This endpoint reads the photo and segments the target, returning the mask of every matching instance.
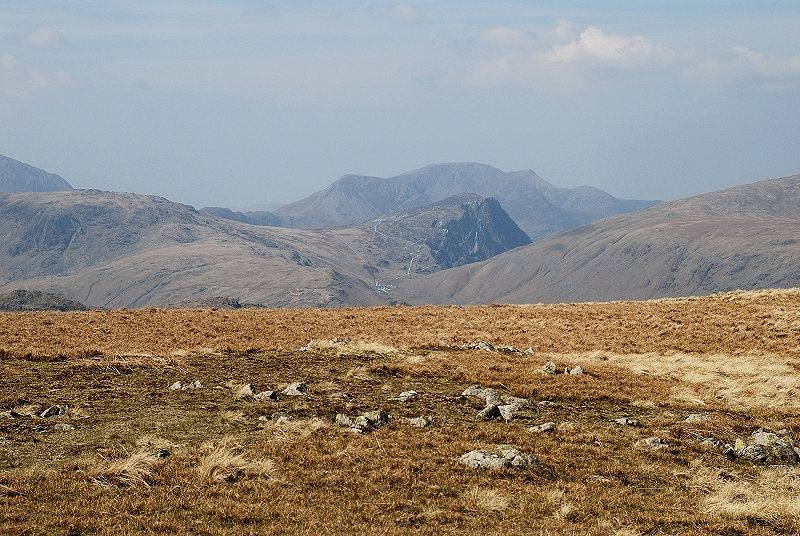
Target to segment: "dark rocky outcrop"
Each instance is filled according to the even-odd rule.
[[[0,311],[5,312],[40,311],[79,311],[88,310],[87,306],[79,302],[67,299],[60,295],[45,292],[20,289],[9,293],[0,294]]]

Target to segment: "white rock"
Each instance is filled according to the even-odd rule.
[[[549,360],[546,364],[541,367],[540,372],[545,374],[552,375],[556,374],[557,368],[554,362]]]
[[[407,402],[415,399],[419,397],[419,393],[413,390],[408,391],[401,392],[397,397],[396,397],[391,400],[396,400],[400,402]]]
[[[427,427],[432,424],[433,420],[431,417],[419,416],[420,417],[412,418],[408,419],[408,424],[414,427],[421,428]]]
[[[555,431],[556,427],[556,422],[547,422],[536,426],[529,427],[528,430],[529,432],[540,433],[544,433],[551,432]]]
[[[670,446],[659,437],[649,437],[639,440],[637,443],[638,446],[645,447],[653,449],[661,449]]]
[[[267,400],[278,401],[278,394],[274,391],[269,390],[263,391],[252,396],[256,400]]]
[[[288,396],[304,396],[307,394],[308,388],[306,384],[301,382],[289,384],[282,392],[282,394]]]
[[[614,423],[624,426],[629,426],[638,427],[641,423],[635,419],[631,419],[627,417],[622,417],[620,418],[614,419]]]

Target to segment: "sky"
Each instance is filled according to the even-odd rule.
[[[669,199],[800,172],[800,2],[772,0],[559,1],[434,1],[405,3],[370,1],[203,1],[3,0],[0,4],[0,153],[61,175],[77,187],[155,194],[196,206],[250,207],[291,201],[324,187],[345,173],[390,176],[437,162],[475,161],[508,170],[531,169],[558,186],[594,185],[622,198]]]

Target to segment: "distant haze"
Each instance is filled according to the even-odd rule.
[[[509,170],[530,169],[559,187],[590,184],[623,198],[670,199],[800,171],[800,40],[800,2],[779,0],[633,2],[573,0],[476,2],[468,1],[393,2],[345,0],[338,2],[189,1],[181,2],[36,2],[9,0],[0,5],[0,152],[66,178],[73,186],[156,194],[196,206],[264,207],[299,199],[349,173],[388,177],[435,162],[478,161]]]

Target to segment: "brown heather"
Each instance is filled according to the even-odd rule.
[[[384,308],[321,310],[154,310],[0,315],[0,412],[15,410],[17,418],[0,416],[0,534],[564,534],[621,535],[658,534],[797,534],[800,489],[797,469],[762,467],[727,459],[720,450],[701,446],[700,440],[711,435],[729,443],[759,428],[800,432],[800,289],[640,302],[517,306]],[[476,421],[480,401],[458,396],[472,382],[557,405],[535,407],[510,423]],[[505,443],[537,456],[542,465],[533,469],[474,471],[456,463],[462,453]],[[361,436],[332,424],[336,413],[356,414],[382,408],[392,416],[389,426]],[[230,387],[251,383],[255,390],[278,389],[298,380],[309,384],[309,396],[258,401]],[[459,350],[453,346],[479,340],[536,350],[534,355]],[[550,359],[560,368],[582,365],[583,376],[543,376],[537,370]],[[659,451],[633,447],[640,438],[660,436],[669,446]],[[409,427],[402,418],[432,414],[434,425],[420,429]],[[66,414],[46,419],[36,416],[53,403],[67,406]],[[549,421],[558,423],[554,433],[530,433],[527,427]],[[353,343],[323,343],[299,352],[311,339],[351,338]],[[422,396],[406,404],[389,399],[412,388]],[[622,427],[610,421],[623,415],[640,420],[641,427]],[[201,381],[201,389],[169,390],[171,383]],[[707,416],[702,422],[684,422],[690,412]],[[274,412],[289,414],[288,422],[269,418]],[[72,430],[58,431],[56,424],[71,424]]]

